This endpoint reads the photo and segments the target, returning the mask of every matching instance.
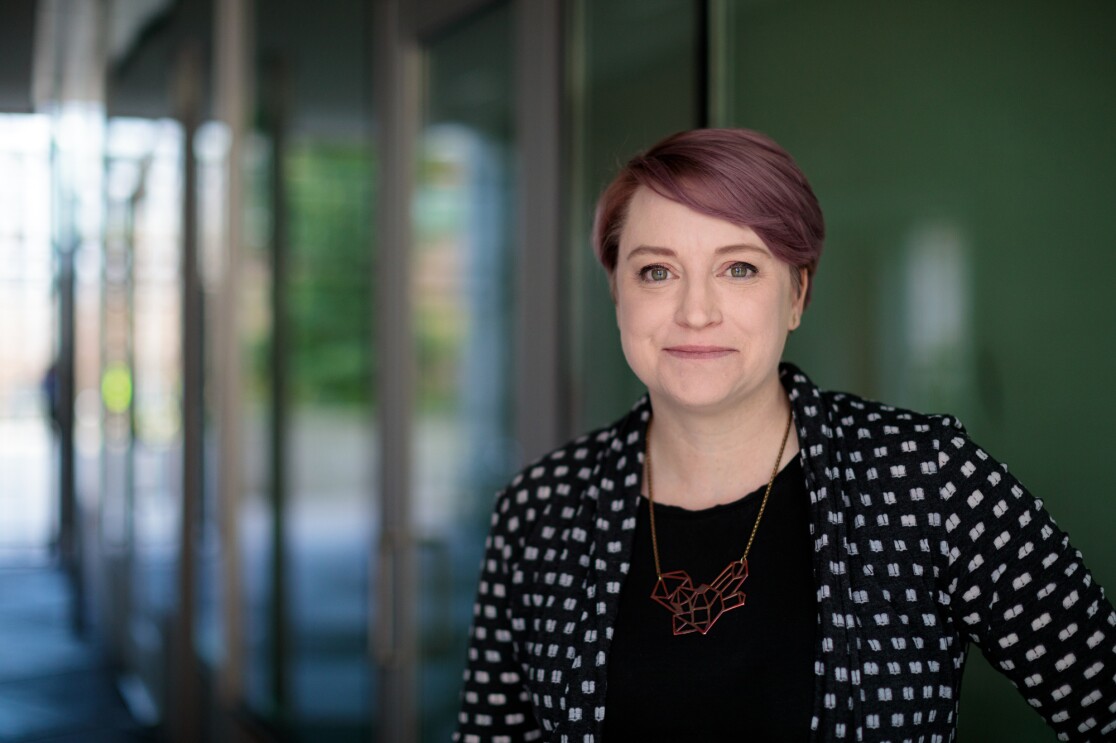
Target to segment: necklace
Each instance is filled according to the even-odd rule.
[[[655,520],[651,470],[650,443],[650,421],[648,425],[645,453],[645,475],[647,484],[652,545],[657,581],[650,598],[668,609],[673,615],[673,632],[675,636],[694,633],[707,634],[717,620],[726,612],[744,605],[745,595],[741,588],[748,575],[747,558],[761,520],[781,462],[793,419],[793,411],[788,418],[777,458],[763,496],[758,513],[742,557],[731,562],[712,583],[694,588],[692,579],[685,570],[676,570],[665,573],[661,571]]]

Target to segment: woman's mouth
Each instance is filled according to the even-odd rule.
[[[702,360],[720,358],[736,352],[734,349],[726,347],[706,345],[680,345],[664,348],[665,352],[673,357],[683,359]]]

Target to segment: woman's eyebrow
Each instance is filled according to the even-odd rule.
[[[669,257],[677,255],[676,251],[667,247],[647,245],[641,245],[632,249],[626,256],[629,259],[642,255],[649,255]],[[720,255],[741,251],[748,252],[754,252],[765,253],[769,252],[761,246],[745,243],[721,246],[715,250],[715,254]]]
[[[747,243],[743,243],[741,244],[733,244],[720,247],[716,249],[715,253],[718,255],[741,251],[767,253],[768,251],[763,247]]]
[[[656,246],[640,245],[633,249],[627,254],[627,258],[631,258],[640,255],[675,256],[676,252],[669,248]]]

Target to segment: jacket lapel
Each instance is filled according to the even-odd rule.
[[[791,401],[801,448],[800,457],[812,506],[811,533],[814,543],[814,571],[817,590],[819,643],[815,665],[816,681],[813,740],[854,740],[860,709],[854,708],[855,686],[859,685],[859,636],[856,630],[857,619],[851,603],[851,585],[847,560],[849,540],[845,515],[850,507],[845,481],[853,475],[843,455],[843,432],[840,421],[834,420],[817,387],[794,365],[783,363],[780,368],[781,378]]]
[[[607,680],[607,657],[622,586],[628,571],[641,489],[644,440],[651,407],[645,395],[602,443],[605,449],[593,472],[585,503],[594,512],[581,521],[592,525],[587,568],[583,585],[584,610],[578,630],[583,633],[583,656],[570,660],[566,699],[584,701],[579,721],[570,720],[570,740],[600,740]]]

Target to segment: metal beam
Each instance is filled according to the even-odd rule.
[[[273,58],[266,63],[264,74],[267,84],[263,97],[264,128],[270,139],[271,161],[270,185],[272,285],[271,290],[271,311],[272,319],[271,352],[270,503],[272,530],[270,577],[271,598],[269,652],[271,659],[271,682],[272,700],[278,710],[286,711],[289,705],[289,605],[287,588],[292,576],[288,575],[287,544],[288,461],[286,450],[289,427],[290,330],[289,307],[289,256],[287,226],[286,174],[285,161],[287,134],[289,76],[283,59]]]
[[[415,178],[415,141],[419,124],[421,85],[421,56],[416,38],[403,27],[405,0],[377,0],[373,17],[374,58],[373,67],[378,115],[376,148],[380,165],[376,197],[377,255],[375,265],[376,304],[374,310],[378,354],[377,393],[380,452],[379,492],[380,496],[379,541],[371,574],[377,577],[370,593],[373,603],[369,612],[375,658],[379,673],[379,698],[374,706],[379,716],[378,740],[408,743],[418,740],[417,689],[417,569],[412,522],[411,477],[414,362],[410,286],[410,265],[412,238],[411,207]]]
[[[533,460],[558,444],[565,432],[560,356],[562,338],[561,301],[564,287],[560,284],[563,242],[562,217],[562,141],[563,101],[562,0],[517,0],[516,63],[518,68],[516,126],[519,194],[518,245],[519,319],[516,331],[516,434],[525,461]]]
[[[412,0],[401,4],[400,34],[415,41],[425,39],[442,31],[453,24],[493,4],[499,0]]]
[[[252,0],[225,0],[214,7],[214,38],[215,106],[219,119],[227,127],[228,141],[224,167],[226,189],[223,205],[223,263],[216,304],[215,352],[216,358],[214,386],[217,399],[217,427],[220,444],[217,468],[218,527],[220,540],[224,650],[217,673],[217,702],[227,711],[241,702],[244,692],[243,598],[238,530],[243,483],[242,460],[242,419],[239,291],[243,280],[244,148],[248,127],[248,109],[252,99],[250,66],[255,54],[251,30]]]
[[[174,739],[186,743],[200,739],[200,698],[194,640],[196,597],[195,545],[204,478],[203,386],[204,382],[202,289],[198,264],[197,165],[193,143],[200,120],[200,110],[202,103],[200,51],[196,45],[187,42],[182,48],[179,63],[176,97],[183,132],[182,297],[182,421],[183,453],[178,568],[178,585],[179,601],[174,632],[175,657],[173,683]]]

